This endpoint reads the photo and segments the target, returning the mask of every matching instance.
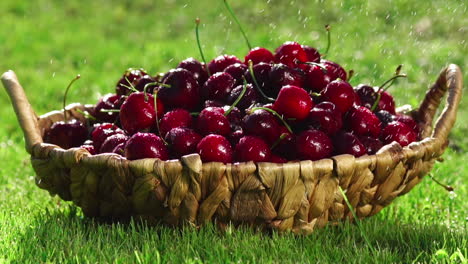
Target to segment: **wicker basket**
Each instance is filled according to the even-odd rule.
[[[36,185],[81,207],[85,215],[91,217],[118,219],[133,217],[176,225],[187,223],[198,226],[211,220],[223,226],[228,223],[243,224],[307,234],[319,227],[353,217],[338,187],[342,187],[358,217],[362,218],[374,215],[400,195],[407,193],[430,171],[434,163],[443,153],[448,143],[447,137],[454,124],[462,90],[462,75],[457,65],[450,65],[442,71],[436,83],[430,88],[418,110],[411,113],[420,126],[423,140],[403,148],[395,142],[386,146],[375,155],[356,158],[350,155],[341,155],[317,161],[290,162],[285,164],[247,162],[243,163],[227,164],[212,162],[204,164],[196,154],[187,155],[178,160],[162,161],[155,159],[146,159],[131,161],[114,154],[90,155],[85,149],[75,148],[65,150],[55,145],[43,143],[44,132],[55,122],[63,119],[63,111],[54,111],[39,117],[33,111],[14,73],[10,71],[3,74],[2,81],[9,95],[25,137],[26,149],[31,155],[31,161],[36,174]],[[68,114],[78,119],[85,120],[81,112],[89,106],[74,104],[67,107]],[[443,96],[448,91],[446,106],[432,130],[432,121]]]

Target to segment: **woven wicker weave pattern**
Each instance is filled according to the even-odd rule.
[[[424,139],[403,148],[395,142],[386,146],[375,155],[356,158],[350,155],[342,155],[316,161],[302,161],[283,164],[250,162],[233,164],[203,163],[197,154],[185,156],[180,160],[162,161],[155,159],[146,159],[131,161],[114,154],[90,155],[86,150],[78,148],[63,150],[58,146],[42,143],[42,135],[55,121],[63,120],[63,111],[54,111],[37,119],[26,99],[18,100],[23,92],[12,72],[5,73],[1,78],[8,90],[26,138],[26,148],[31,154],[32,165],[37,175],[36,182],[38,186],[63,199],[73,201],[87,216],[119,218],[131,216],[176,225],[189,223],[197,226],[214,220],[222,226],[230,222],[309,234],[316,228],[346,219],[352,219],[352,215],[339,190],[338,186],[344,189],[348,198],[358,217],[363,218],[376,214],[400,195],[407,193],[430,171],[434,163],[442,154],[448,143],[447,136],[455,121],[456,113],[462,90],[461,73],[457,65],[451,65],[442,71],[437,81],[428,92],[419,110],[412,113],[420,125]],[[432,120],[443,96],[448,91],[447,104],[433,131]],[[68,114],[83,121],[81,113],[87,107],[75,104],[67,108]]]

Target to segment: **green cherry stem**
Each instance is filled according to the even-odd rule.
[[[237,17],[232,9],[229,4],[227,0],[223,0],[226,8],[230,14],[231,15],[238,26],[244,38],[249,49],[249,51],[252,50],[252,46],[249,41],[244,30],[239,21]]]
[[[69,90],[73,83],[81,77],[79,73],[68,85],[65,91],[63,99],[63,105],[64,117],[64,121],[67,122],[67,112],[65,108],[66,106],[66,100]]]
[[[253,70],[253,62],[250,60],[249,59],[248,66],[249,72],[253,80],[255,86],[261,95],[263,97],[267,100],[274,103],[275,99],[268,97],[262,90],[258,83]]]
[[[327,33],[327,45],[326,50],[324,54],[325,55],[322,55],[323,58],[327,56],[329,52],[331,45],[331,26],[327,24],[326,26],[325,24],[325,28]]]
[[[254,107],[250,109],[250,112],[253,112],[257,110],[263,110],[267,111],[271,113],[277,117],[278,117],[288,130],[292,135],[293,133],[293,132],[291,128],[283,118],[282,116],[278,114],[275,110],[269,108],[263,107]]]
[[[165,145],[167,146],[168,144],[164,139],[161,134],[159,126],[159,122],[157,106],[157,102],[158,90],[155,90],[153,94],[154,100],[155,118],[155,120],[157,132],[159,136]]]
[[[206,67],[206,70],[208,74],[208,76],[211,76],[209,69],[208,69],[206,60],[201,46],[199,34],[199,30],[200,18],[196,18],[195,22],[196,24],[195,31],[196,35],[196,39],[198,47],[200,54],[201,57]]]
[[[278,146],[281,141],[285,139],[288,135],[287,133],[282,133],[278,139],[274,142],[270,148],[270,150],[272,150]]]
[[[247,88],[247,82],[245,78],[243,78],[243,88],[240,95],[238,97],[229,108],[224,114],[224,116],[228,116],[230,113],[236,106],[240,101],[246,92]]]
[[[450,192],[454,191],[454,188],[453,187],[442,183],[436,179],[434,178],[432,174],[429,174],[430,179],[434,181],[437,184],[442,187],[446,190]]]
[[[405,78],[408,76],[405,74],[400,74],[394,76],[382,84],[379,88],[377,92],[377,97],[375,101],[370,110],[373,111],[375,111],[381,98],[381,91],[385,91],[392,86],[390,85],[385,88],[382,88],[389,83],[393,81],[398,78]]]

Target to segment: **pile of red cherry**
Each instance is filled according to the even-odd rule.
[[[385,88],[361,84],[353,88],[347,81],[349,76],[341,66],[334,62],[323,59],[316,49],[293,42],[286,42],[277,48],[274,54],[265,48],[253,48],[245,57],[244,62],[231,55],[222,55],[205,64],[191,58],[184,60],[176,68],[153,77],[142,69],[128,69],[116,85],[116,93],[107,95],[100,99],[91,112],[87,124],[75,121],[55,123],[46,134],[46,142],[56,144],[64,148],[79,147],[87,149],[91,154],[116,153],[130,160],[146,158],[177,159],[187,154],[198,153],[204,162],[216,161],[226,163],[251,161],[281,163],[294,160],[317,160],[340,154],[350,154],[357,157],[367,154],[375,154],[383,145],[396,141],[403,147],[418,139],[418,125],[411,117],[395,113],[395,102]]]

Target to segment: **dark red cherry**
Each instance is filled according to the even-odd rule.
[[[135,81],[134,87],[139,91],[146,92],[152,94],[157,86],[157,84],[155,84],[156,81],[157,80],[149,75],[145,75]]]
[[[292,135],[285,126],[280,126],[279,133],[280,136],[271,144],[272,149],[273,153],[281,157],[285,158],[289,160],[293,160],[296,159],[297,155],[296,150],[296,137],[293,133]]]
[[[304,83],[304,72],[299,69],[294,69],[287,66],[283,64],[275,64],[271,69],[269,74],[269,78],[268,78],[270,82],[269,89],[262,90],[269,96],[276,98],[280,90],[283,86],[290,85],[301,87],[303,87]]]
[[[271,64],[261,62],[253,66],[253,73],[257,82],[257,84],[261,87],[255,87],[262,90],[263,91],[268,90],[270,85],[269,75],[272,68]],[[244,75],[248,83],[254,84],[254,79],[253,81],[252,75],[249,70],[246,70],[246,71]]]
[[[230,134],[230,124],[228,118],[223,114],[225,113],[223,108],[215,107],[210,107],[202,110],[197,120],[197,130],[201,135],[216,134],[226,136]]]
[[[396,114],[394,117],[394,121],[397,121],[405,124],[418,134],[419,132],[419,130],[417,122],[411,117],[407,115],[401,114]],[[383,111],[382,109],[381,111]]]
[[[377,138],[366,136],[360,136],[359,139],[366,149],[367,154],[372,155],[376,153],[381,147],[382,149],[383,143]]]
[[[85,149],[92,155],[95,155],[96,153],[95,148],[94,150],[93,142],[91,140],[87,140],[83,143],[84,144],[79,147]]]
[[[333,145],[331,140],[326,134],[321,131],[317,130],[307,130],[302,132],[297,136],[296,141],[296,148],[299,159],[304,160],[319,160],[330,156],[333,150]]]
[[[200,87],[203,86],[203,85],[208,78],[208,73],[207,73],[205,65],[202,63],[193,58],[188,58],[179,63],[180,64],[176,67],[179,68],[184,69],[188,71],[193,74],[193,76],[198,83]]]
[[[94,108],[91,113],[91,115],[101,122],[107,122],[111,123],[115,122],[116,118],[118,117],[118,113],[116,112],[108,112],[104,110],[115,110],[120,109],[120,105],[119,105],[121,97],[123,96],[112,94],[108,94],[106,95],[100,99]]]
[[[314,92],[319,93],[327,86],[330,81],[330,80],[329,76],[325,74],[324,69],[317,65],[310,65],[305,68],[305,75],[304,86],[305,88]]]
[[[197,152],[200,156],[201,160],[204,162],[215,162],[232,163],[232,148],[228,140],[224,137],[220,135],[211,134],[206,136],[198,143],[197,148]]]
[[[354,103],[355,99],[355,93],[351,85],[345,81],[341,80],[336,80],[329,83],[326,87],[321,93],[322,100],[327,101],[334,103],[340,112],[343,113],[347,112]]]
[[[208,63],[208,68],[210,73],[213,74],[217,72],[221,72],[223,71],[229,66],[236,63],[242,63],[236,56],[232,55],[220,55]]]
[[[166,134],[165,139],[169,146],[170,152],[172,157],[176,158],[193,153],[196,153],[196,148],[198,144],[203,137],[197,133],[193,130],[189,128],[183,127],[177,127],[172,129]]]
[[[334,62],[322,59],[321,62],[325,67],[327,71],[327,74],[330,78],[330,82],[339,78],[343,80],[343,81],[347,81],[347,74],[345,70],[338,64]]]
[[[355,89],[355,91],[360,100],[360,105],[364,106],[367,108],[371,109],[374,103],[377,98],[377,93],[374,87],[364,84],[359,84]]]
[[[249,52],[245,57],[244,62],[247,66],[250,60],[251,62],[252,60],[253,65],[255,65],[261,62],[268,63],[272,63],[275,59],[272,53],[272,52],[267,49],[259,47],[256,47],[249,51]]]
[[[225,72],[217,72],[208,78],[204,85],[202,89],[202,94],[204,99],[211,100],[216,100],[221,102],[225,102],[231,91],[235,86],[236,80],[229,74]]]
[[[132,93],[125,101],[122,105],[120,111],[120,119],[122,127],[127,133],[131,135],[139,131],[149,131],[155,124],[155,117],[156,115],[154,107],[154,97],[150,94],[146,94],[142,92],[138,92],[136,93]],[[164,105],[162,101],[157,97],[157,108],[158,116],[162,116],[164,112]]]
[[[292,68],[304,68],[305,64],[300,64],[300,62],[307,62],[308,58],[306,53],[301,46],[301,45],[296,42],[287,41],[276,49],[275,54],[275,62],[284,64]]]
[[[288,85],[281,88],[281,89],[276,100],[273,105],[274,110],[275,110],[286,118],[292,118],[296,121],[300,121],[305,119],[308,115],[313,106],[313,102],[308,93],[303,89],[296,86]]]
[[[169,85],[161,87],[158,93],[158,98],[161,98],[164,104],[172,108],[184,108],[190,110],[195,109],[201,103],[200,96],[200,89],[198,83],[194,77],[192,73],[184,69],[174,69],[170,71],[163,80],[164,84]]]
[[[221,102],[213,100],[206,100],[203,104],[202,108],[205,109],[203,108],[214,107],[223,107],[226,105],[222,102]]]
[[[237,145],[240,139],[245,136],[244,132],[243,132],[242,128],[235,130],[230,133],[227,139],[228,139],[232,146],[233,146]]]
[[[73,121],[67,122],[60,121],[54,123],[48,131],[46,135],[46,142],[60,146],[64,149],[68,149],[74,147],[78,147],[82,145],[86,140],[88,136],[88,132],[85,126],[80,122],[76,120],[71,120]]]
[[[262,139],[258,137],[254,136],[245,136],[240,139],[238,144],[235,147],[234,153],[234,157],[235,161],[242,162],[252,161],[255,162],[266,162],[270,160],[271,154],[269,147],[266,142]]]
[[[313,127],[324,132],[329,135],[332,135],[339,131],[342,127],[342,120],[341,113],[337,110],[335,105],[330,102],[322,102],[314,107],[310,112],[307,118],[307,122]]]
[[[280,135],[280,126],[278,122],[276,117],[271,113],[265,110],[259,109],[245,116],[242,121],[242,126],[243,130],[246,135],[253,135],[258,136],[263,138],[270,144],[274,143],[278,139]]]
[[[117,82],[116,87],[116,94],[119,95],[126,95],[131,93],[132,91],[127,87],[131,87],[135,81],[148,74],[142,69],[138,69],[130,68],[125,71],[125,72],[119,81]]]
[[[377,108],[379,110],[385,110],[394,115],[396,114],[395,105],[394,99],[393,98],[388,92],[384,91],[380,91],[380,99],[378,103]]]
[[[118,154],[122,156],[125,156],[125,148],[126,142],[125,142],[118,144],[112,151],[112,153]]]
[[[130,137],[125,146],[125,157],[130,160],[142,159],[147,158],[157,158],[161,160],[166,160],[169,158],[168,151],[162,139],[159,137],[151,133],[143,133],[139,132]]]
[[[387,111],[383,110],[381,110],[374,113],[381,122],[382,126],[382,128],[389,124],[390,123],[394,121],[395,117]]]
[[[235,86],[243,84],[243,77],[245,73],[248,69],[248,67],[244,64],[239,63],[235,63],[225,68],[224,72],[225,72],[229,74],[234,78],[235,82]]]
[[[228,115],[226,116],[228,119],[232,129],[236,130],[237,128],[241,126],[241,122],[244,115],[242,113],[237,107],[233,107]],[[226,112],[232,107],[228,105],[227,105],[226,105],[222,107],[225,113]]]
[[[91,138],[93,143],[94,148],[96,151],[100,150],[102,143],[110,136],[116,134],[125,134],[123,130],[117,127],[116,125],[108,123],[104,123],[100,124],[96,124],[91,134]]]
[[[301,45],[301,46],[305,52],[306,53],[308,62],[314,62],[319,63],[321,59],[321,57],[319,53],[315,48],[305,45]]]
[[[127,139],[128,141],[128,136],[124,134],[118,133],[105,138],[107,139],[103,142],[99,151],[99,153],[113,153],[113,151],[119,144],[126,143]]]
[[[381,129],[381,123],[378,117],[371,111],[367,108],[363,106],[354,106],[350,108],[350,109],[347,115],[347,123],[352,133],[359,136],[367,136],[378,137],[380,133]]]
[[[252,84],[247,84],[246,91],[244,95],[239,102],[236,107],[240,109],[240,110],[244,110],[259,101],[259,96],[257,91]],[[227,100],[228,104],[232,105],[240,95],[241,94],[243,89],[243,85],[239,85],[232,90]]]
[[[341,132],[339,133],[333,137],[333,142],[336,154],[348,154],[352,155],[356,157],[359,157],[367,153],[366,149],[364,146],[356,136],[351,133],[347,132]]]
[[[184,127],[191,128],[192,126],[192,121],[193,119],[191,115],[187,110],[180,108],[166,112],[164,115],[161,119],[159,125],[159,129],[162,137],[165,137],[166,135],[171,129],[179,127]]]
[[[386,126],[382,131],[381,136],[382,141],[386,144],[388,144],[394,141],[398,142],[403,147],[417,140],[417,134],[412,129],[402,122],[394,121]]]

